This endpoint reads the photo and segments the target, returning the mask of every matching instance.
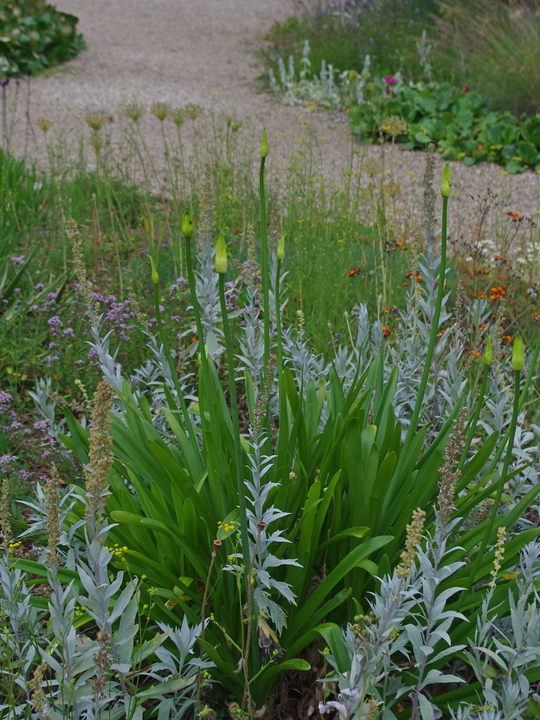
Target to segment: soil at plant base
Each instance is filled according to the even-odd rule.
[[[255,56],[273,22],[292,15],[293,7],[291,0],[96,0],[57,0],[57,9],[77,15],[88,47],[73,62],[31,80],[30,131],[26,132],[25,110],[25,81],[21,81],[18,106],[19,120],[13,128],[12,146],[21,153],[27,142],[29,155],[44,157],[44,136],[35,120],[43,116],[55,122],[47,137],[50,144],[55,137],[61,139],[55,150],[77,156],[77,140],[85,113],[103,109],[113,121],[106,130],[115,140],[125,123],[121,108],[134,99],[149,109],[152,103],[164,102],[176,107],[195,102],[205,110],[193,133],[188,122],[184,131],[188,142],[200,140],[200,132],[211,136],[218,126],[223,128],[225,115],[244,123],[238,134],[246,150],[257,160],[260,129],[266,124],[270,137],[269,177],[285,167],[294,153],[304,162],[320,160],[320,173],[335,183],[342,183],[351,167],[351,143],[346,116],[302,105],[288,106],[263,90],[256,80],[262,69]],[[491,212],[479,232],[495,233],[497,222],[513,222],[503,214],[507,210],[530,216],[539,208],[538,176],[531,172],[517,176],[505,174],[499,166],[483,164],[471,168],[453,162],[454,188],[458,202],[454,202],[451,214],[452,235],[474,241],[480,218],[478,202],[490,188],[499,193],[499,211]],[[385,183],[399,183],[399,195],[390,202],[398,215],[420,217],[424,160],[422,152],[405,152],[387,147]],[[139,121],[157,163],[163,157],[159,121],[149,113]],[[354,146],[353,170],[358,168],[365,157],[381,158],[380,146]],[[14,100],[14,82],[8,88]],[[371,179],[366,175],[362,180],[366,185]],[[510,226],[506,234],[510,237],[514,229]],[[437,157],[437,172],[442,161]]]

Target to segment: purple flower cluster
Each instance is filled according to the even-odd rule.
[[[105,315],[105,319],[118,334],[119,338],[125,341],[129,341],[129,331],[137,326],[132,322],[136,317],[136,312],[130,300],[120,301],[113,295],[104,295],[97,293],[92,293],[92,299],[96,302],[98,302],[105,306],[106,310]]]
[[[20,256],[11,258],[13,259],[12,260],[13,265],[20,265],[24,263],[25,261],[25,256],[23,255]]]
[[[185,296],[189,296],[189,288],[188,290],[189,282],[185,277],[179,277],[169,288],[169,293],[173,294],[182,290],[182,294]]]

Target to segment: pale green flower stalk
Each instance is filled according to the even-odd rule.
[[[244,483],[243,460],[243,453],[240,443],[240,434],[237,397],[236,390],[234,356],[232,340],[226,304],[224,284],[224,277],[228,267],[227,251],[224,237],[221,233],[217,242],[215,261],[215,268],[218,275],[220,304],[227,358],[229,393],[234,436],[237,486],[240,516],[240,538],[242,551],[244,576],[246,588],[246,593],[250,593],[250,575],[249,562],[250,554],[248,528],[248,517]],[[252,627],[249,636],[254,640],[252,649],[257,653],[256,640],[256,633],[252,633]],[[246,690],[248,687],[248,678],[247,661],[243,665],[246,681]],[[244,652],[249,653],[249,644]],[[254,623],[250,620],[250,626]]]
[[[435,347],[439,332],[439,323],[444,292],[446,268],[447,234],[448,203],[451,187],[451,170],[447,162],[442,174],[440,188],[440,193],[443,201],[442,216],[442,225],[440,257],[439,279],[428,347],[424,363],[424,367],[406,438],[404,442],[404,447],[408,447],[416,433],[418,422],[430,373]],[[394,475],[395,478],[399,477],[407,453],[403,452],[400,456]]]
[[[264,368],[268,366],[270,351],[270,326],[269,303],[269,284],[268,251],[267,221],[266,206],[266,197],[264,175],[266,158],[269,152],[267,133],[266,128],[263,128],[262,133],[260,151],[260,165],[259,180],[260,202],[261,244],[261,254],[263,297],[264,329]]]

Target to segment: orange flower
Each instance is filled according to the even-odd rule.
[[[400,248],[404,248],[405,247],[405,243],[401,242],[397,242],[395,243],[396,247]]]
[[[414,271],[410,271],[406,273],[404,277],[409,278],[413,276],[415,274]]]
[[[347,273],[347,277],[352,277],[362,272],[362,269],[360,268],[351,268],[351,270]]]
[[[409,283],[405,281],[405,282],[402,283],[402,286],[407,286]]]
[[[509,343],[513,343],[514,342],[513,338],[509,335],[503,335],[501,339]]]
[[[417,274],[415,280],[417,283],[422,281],[423,278],[422,277],[420,274]]]
[[[391,331],[391,329],[390,328],[386,326],[382,326],[382,330],[383,334],[384,337],[388,337],[390,335]]]
[[[533,318],[538,319],[540,319],[540,313],[534,313],[533,316]]]
[[[190,339],[190,343],[193,343],[198,341],[198,337],[196,336],[192,336]]]

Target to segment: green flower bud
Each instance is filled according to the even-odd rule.
[[[441,179],[440,190],[441,197],[445,198],[449,198],[451,189],[452,182],[450,165],[447,162],[442,173]]]
[[[280,238],[278,243],[276,255],[277,255],[277,259],[281,261],[283,259],[285,250],[285,235],[282,235]]]
[[[226,118],[226,123],[228,127],[230,127],[232,122],[232,117],[228,116]]]
[[[217,240],[215,256],[215,269],[217,273],[224,274],[227,272],[228,264],[226,244],[223,234],[220,234]]]
[[[262,134],[260,150],[260,154],[261,158],[265,158],[268,156],[269,150],[267,134],[267,131],[265,127],[263,127]]]
[[[524,365],[524,345],[521,337],[519,334],[515,336],[512,353],[512,366],[514,370],[519,372],[523,369]]]
[[[184,237],[187,241],[191,240],[194,232],[193,222],[191,212],[187,205],[182,215],[181,224],[181,231]]]
[[[152,282],[154,285],[158,285],[159,281],[159,277],[153,257],[149,255],[149,259],[151,267],[151,278]]]
[[[493,358],[493,352],[491,338],[488,334],[486,341],[486,345],[483,357],[483,361],[485,365],[490,366],[492,362]]]

